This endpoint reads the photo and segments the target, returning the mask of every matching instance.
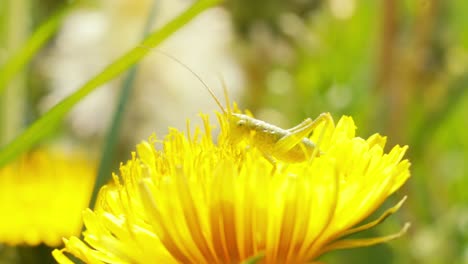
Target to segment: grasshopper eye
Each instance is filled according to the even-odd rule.
[[[239,127],[242,127],[246,125],[246,121],[245,120],[242,120],[238,121],[236,125]]]

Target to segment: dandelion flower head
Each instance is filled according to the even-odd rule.
[[[359,225],[409,178],[409,162],[402,159],[407,147],[394,146],[388,153],[384,152],[386,138],[376,134],[366,139],[355,136],[356,127],[351,117],[342,117],[335,125],[319,125],[309,138],[320,147],[321,154],[307,161],[294,163],[277,160],[274,166],[261,152],[246,140],[234,144],[229,140],[230,132],[226,115],[219,115],[220,129],[217,139],[212,138],[212,127],[207,116],[203,115],[204,129],[184,133],[172,128],[163,140],[153,138],[138,145],[131,159],[120,168],[120,176],[114,175],[114,182],[101,189],[95,210],[85,209],[83,216],[86,227],[83,240],[73,236],[65,240],[65,248],[52,252],[59,263],[70,263],[69,254],[89,263],[239,263],[255,259],[260,263],[304,263],[313,261],[326,252],[336,249],[371,245],[384,242],[400,236],[406,231],[407,226],[397,233],[381,237],[358,239],[344,239],[343,237],[375,226],[401,206],[402,202],[389,209],[380,217],[368,223]]]
[[[0,221],[0,243],[11,245],[36,245],[43,243],[49,246],[59,246],[62,242],[62,238],[79,234],[82,224],[81,212],[87,207],[95,177],[95,165],[81,154],[67,154],[60,150],[39,149],[25,155],[16,161],[0,168],[0,210],[2,214]]]

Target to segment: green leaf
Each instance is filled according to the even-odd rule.
[[[91,198],[89,204],[89,208],[93,208],[97,198],[100,188],[111,178],[112,166],[114,157],[115,149],[118,143],[121,126],[126,106],[131,94],[132,89],[134,86],[136,76],[138,69],[138,64],[129,70],[127,75],[121,86],[120,94],[117,102],[116,109],[113,115],[111,123],[107,131],[100,162]],[[147,36],[151,30],[151,26],[156,15],[156,9],[158,0],[153,0],[143,31],[142,39]]]
[[[101,85],[111,80],[132,66],[160,43],[186,24],[203,11],[217,4],[221,0],[201,0],[196,2],[181,14],[169,22],[157,31],[151,34],[137,46],[109,65],[101,72],[87,82],[79,89],[52,108],[17,137],[0,151],[0,166],[4,165],[18,155],[32,147],[53,130],[70,110],[76,104],[86,96]]]

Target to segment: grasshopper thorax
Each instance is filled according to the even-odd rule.
[[[254,145],[258,145],[273,144],[280,138],[285,134],[284,130],[278,127],[247,115],[238,113],[232,113],[228,115],[229,125],[231,137],[236,142],[242,139],[250,140]]]

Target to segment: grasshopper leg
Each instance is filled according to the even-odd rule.
[[[304,138],[305,138],[320,124],[324,122],[328,124],[333,122],[333,121],[329,113],[322,113],[319,117],[312,121],[311,119],[307,119],[298,125],[288,130],[291,133],[283,137],[275,143],[274,150],[275,153],[284,153],[295,147],[298,144],[302,142]]]
[[[287,129],[287,131],[291,133],[295,133],[308,126],[312,123],[313,123],[313,120],[309,118],[308,118],[304,120],[304,121],[297,125],[291,128]]]

